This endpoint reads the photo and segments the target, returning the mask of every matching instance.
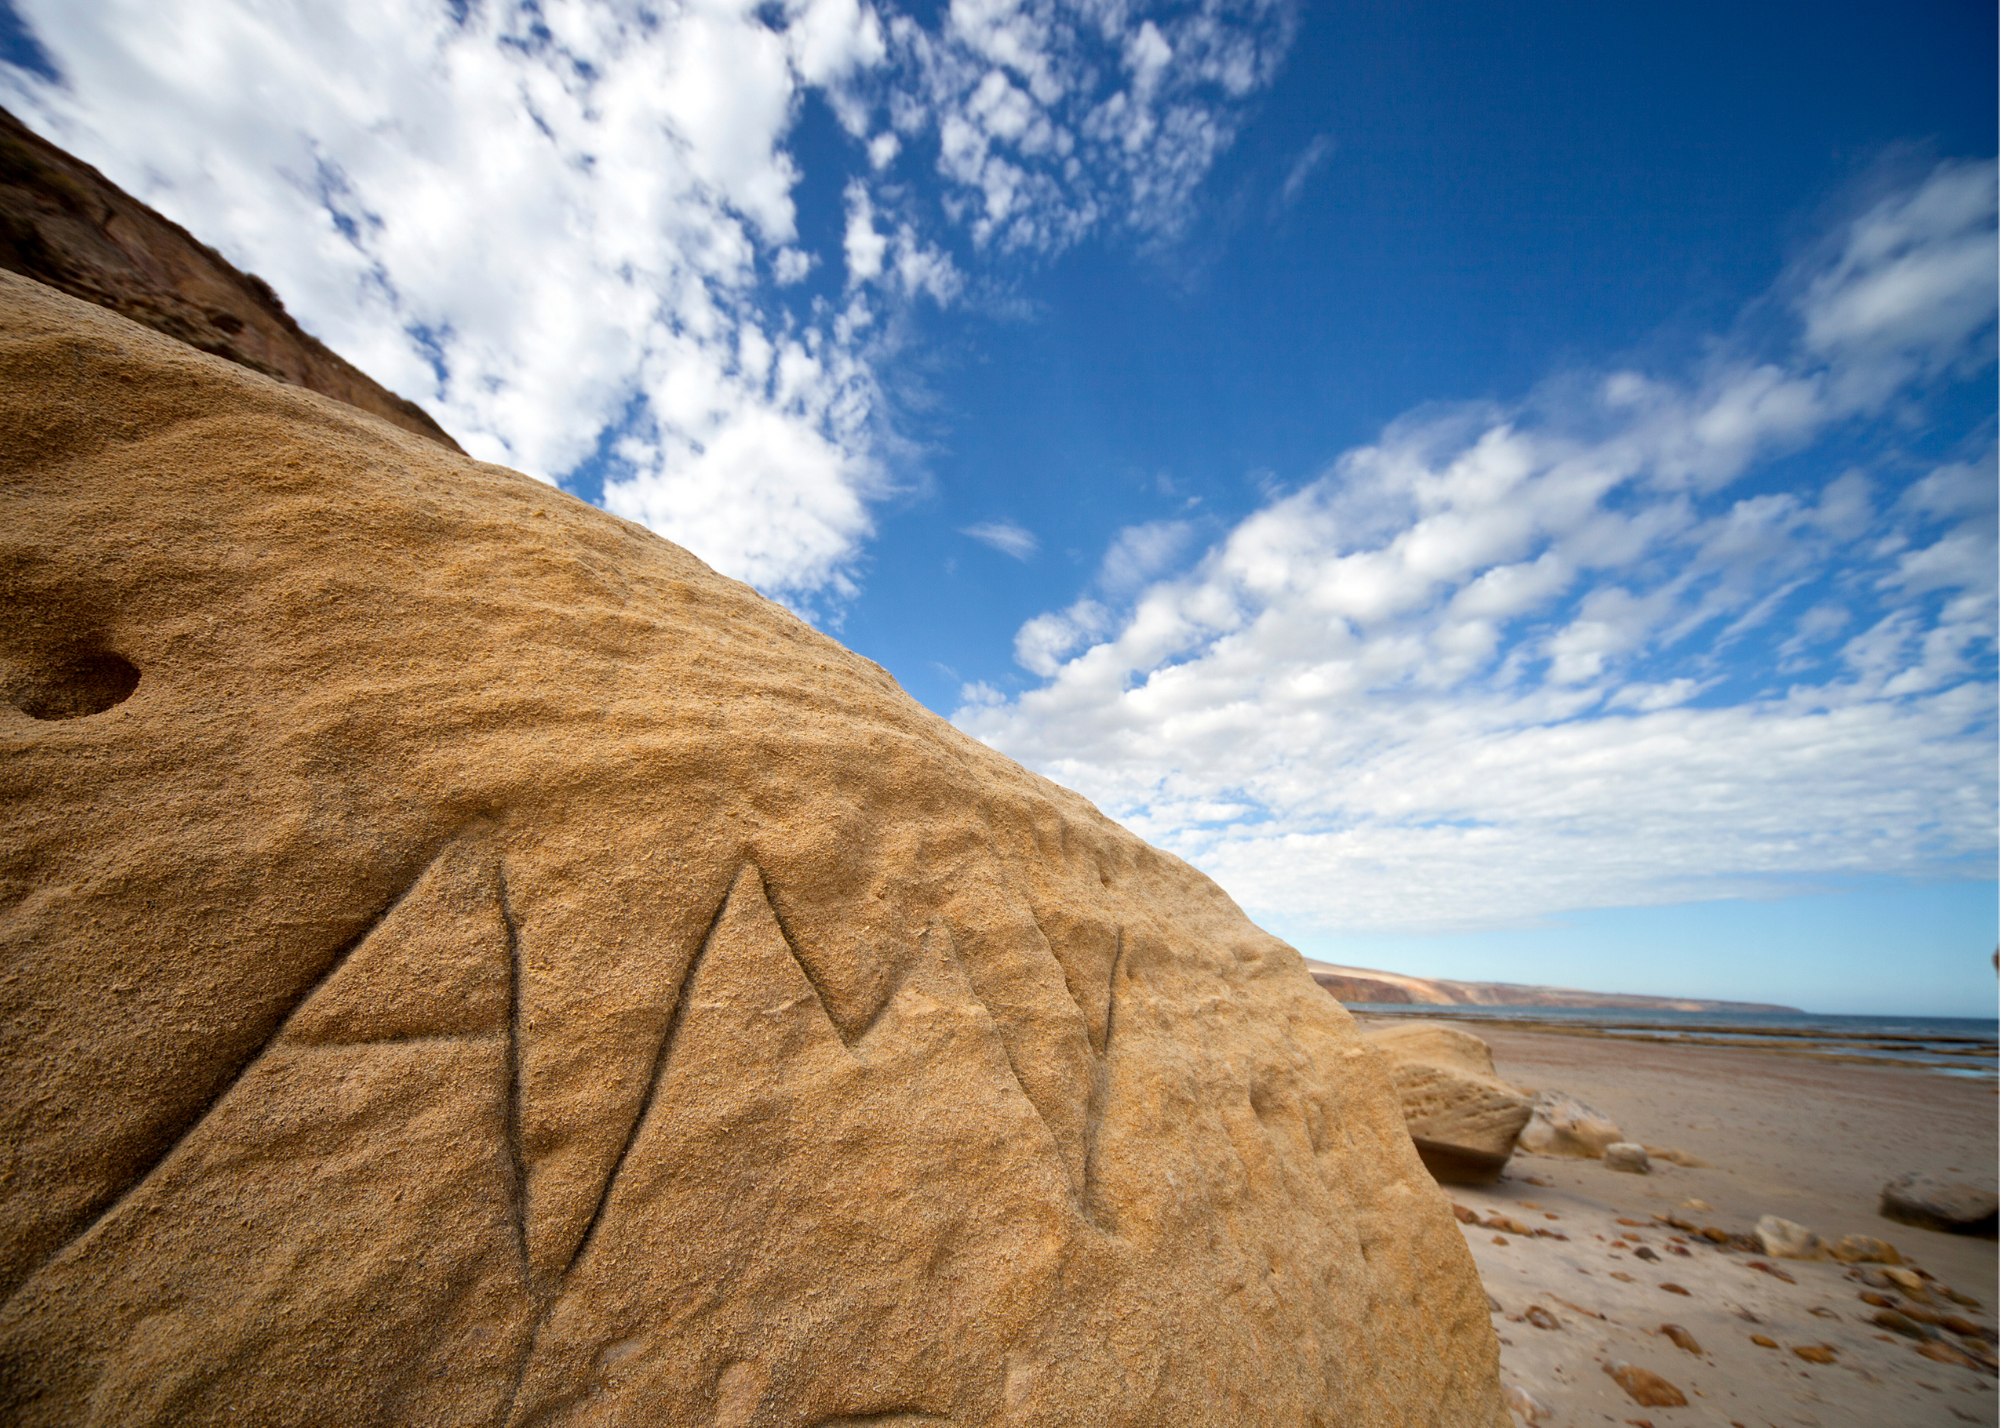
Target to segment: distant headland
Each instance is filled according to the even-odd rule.
[[[1801,1009],[1783,1005],[1671,996],[1613,993],[1514,983],[1454,981],[1332,964],[1308,958],[1306,963],[1315,981],[1343,1003],[1440,1005],[1445,1006],[1531,1006],[1733,1012],[1790,1013]]]

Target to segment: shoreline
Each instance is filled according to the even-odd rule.
[[[1544,1424],[1700,1424],[1704,1428],[1887,1428],[1995,1419],[1994,1381],[1985,1371],[1933,1360],[1872,1322],[1865,1265],[1785,1260],[1715,1246],[1666,1224],[1668,1216],[1747,1235],[1764,1214],[1804,1224],[1829,1240],[1854,1233],[1886,1240],[1935,1283],[1978,1301],[1969,1318],[1993,1326],[2000,1275],[1994,1241],[1915,1229],[1877,1214],[1880,1186],[1905,1170],[1991,1187],[2000,1145],[1994,1086],[1903,1062],[1772,1049],[1595,1035],[1572,1028],[1452,1015],[1443,1007],[1423,1010],[1488,1042],[1501,1078],[1525,1090],[1564,1090],[1608,1112],[1630,1139],[1691,1154],[1710,1163],[1699,1169],[1657,1161],[1651,1175],[1619,1174],[1597,1161],[1518,1153],[1494,1185],[1442,1189],[1479,1221],[1460,1226],[1493,1304],[1504,1375],[1554,1411]],[[1657,1373],[1685,1393],[1687,1407],[1641,1407],[1603,1370],[1621,1360]],[[1403,1018],[1356,1012],[1358,1024],[1380,1024]],[[1666,1326],[1688,1335],[1700,1353],[1678,1347]],[[1527,1235],[1492,1227],[1496,1215]]]
[[[1955,1031],[1930,1034],[1855,1031],[1850,1033],[1813,1028],[1733,1027],[1713,1024],[1675,1025],[1619,1019],[1625,1009],[1604,1009],[1606,1019],[1591,1022],[1501,1014],[1465,1015],[1465,1008],[1429,1006],[1392,1010],[1376,1005],[1347,1007],[1357,1021],[1386,1023],[1401,1020],[1449,1021],[1483,1037],[1505,1031],[1601,1040],[1623,1045],[1704,1047],[1834,1063],[1913,1069],[1971,1079],[2000,1079],[2000,1037]],[[1871,1047],[1877,1054],[1839,1048]]]

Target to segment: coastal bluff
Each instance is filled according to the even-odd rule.
[[[95,304],[262,374],[341,400],[456,451],[454,440],[418,405],[383,387],[301,328],[272,288],[258,276],[243,273],[191,234],[110,182],[101,172],[36,134],[5,109],[0,109],[0,266]]]
[[[1257,929],[1210,880],[916,705],[882,670],[648,531],[319,394],[272,380],[25,278],[0,272],[0,980],[0,1418],[14,1425],[695,1425],[728,1428],[1507,1425],[1486,1298],[1447,1202],[1420,1164],[1380,1061],[1290,947]]]

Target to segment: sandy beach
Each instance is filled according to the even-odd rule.
[[[1599,1162],[1518,1153],[1497,1185],[1446,1188],[1461,1207],[1549,1234],[1525,1236],[1474,1223],[1461,1226],[1495,1305],[1504,1374],[1550,1409],[1542,1423],[1866,1428],[1996,1421],[1995,1381],[1983,1371],[1920,1356],[1916,1345],[1873,1324],[1861,1274],[1877,1267],[1778,1259],[1716,1247],[1662,1219],[1747,1234],[1764,1214],[1796,1221],[1829,1239],[1856,1233],[1884,1238],[1932,1281],[1978,1301],[1977,1310],[1934,1296],[1940,1308],[1992,1326],[1996,1299],[1996,1244],[1897,1224],[1876,1213],[1881,1184],[1909,1170],[1991,1188],[1999,1146],[1994,1083],[1906,1069],[1710,1047],[1643,1045],[1461,1021],[1491,1045],[1500,1075],[1524,1089],[1567,1090],[1609,1113],[1631,1139],[1682,1151],[1711,1164],[1707,1169],[1655,1162],[1651,1175],[1616,1173]],[[1603,1369],[1620,1360],[1657,1373],[1685,1394],[1687,1407],[1640,1406]],[[1679,1347],[1661,1329],[1681,1327],[1700,1351]]]

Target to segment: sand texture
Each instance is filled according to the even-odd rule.
[[[475,463],[335,402],[259,377],[33,283],[0,274],[0,581],[0,1125],[0,1417],[11,1424],[812,1425],[1504,1425],[1486,1303],[1446,1200],[1418,1163],[1378,1060],[1288,947],[1255,928],[1211,881],[920,708],[884,672],[668,543],[519,474]]]
[[[1911,1305],[1908,1291],[1881,1284],[1883,1265],[1780,1259],[1758,1248],[1717,1248],[1700,1229],[1753,1238],[1759,1218],[1777,1215],[1833,1241],[1852,1234],[1884,1239],[1925,1275],[1916,1313],[1995,1325],[1995,1243],[1901,1226],[1876,1214],[1880,1186],[1905,1169],[1991,1185],[1997,1146],[1992,1084],[1908,1069],[1831,1063],[1710,1048],[1635,1047],[1601,1039],[1515,1032],[1484,1023],[1470,1027],[1492,1045],[1499,1074],[1518,1086],[1567,1090],[1606,1110],[1633,1138],[1687,1152],[1713,1164],[1699,1170],[1654,1159],[1650,1175],[1619,1174],[1596,1161],[1519,1152],[1496,1185],[1452,1188],[1453,1199],[1479,1218],[1461,1226],[1495,1303],[1504,1375],[1554,1412],[1544,1423],[1769,1428],[1888,1428],[1995,1421],[1996,1399],[1989,1371],[1921,1356],[1918,1343],[1870,1321],[1883,1309],[1861,1295]],[[1622,1362],[1662,1377],[1686,1398],[1686,1407],[1642,1406],[1604,1370]],[[1938,1329],[1945,1350],[1971,1350],[1957,1334]],[[1666,1326],[1678,1326],[1701,1352],[1678,1347]],[[1945,1287],[1978,1301],[1977,1309],[1947,1299]]]

